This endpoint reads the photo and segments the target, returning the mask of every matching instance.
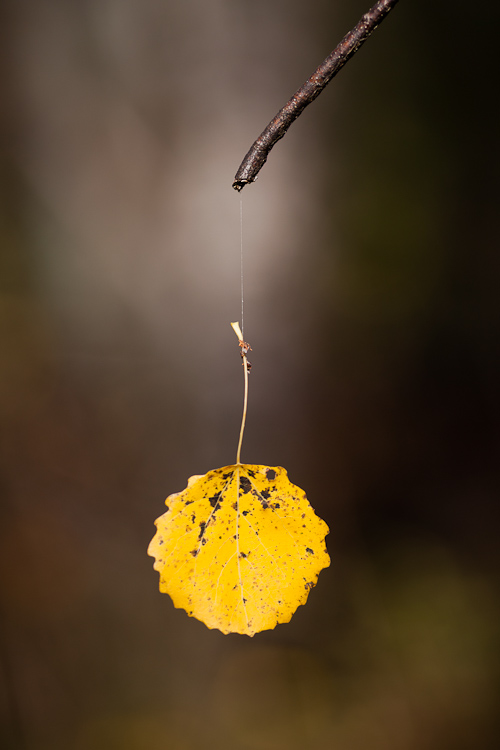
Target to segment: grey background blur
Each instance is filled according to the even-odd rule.
[[[230,185],[241,158],[272,116],[368,7],[368,0],[43,0],[2,0],[2,220],[0,228],[1,422],[0,610],[2,747],[24,750],[192,750],[289,750],[309,748],[348,750],[437,750],[496,747],[498,686],[498,598],[499,170],[498,65],[493,32],[500,22],[498,2],[402,1],[366,45],[275,148],[257,183],[243,190],[245,265],[245,336],[253,346],[250,406],[243,461],[284,466],[331,528],[328,543],[333,563],[290,623],[251,639],[209,631],[162,596],[146,549],[167,495],[185,488],[189,476],[234,462],[243,384],[237,343],[228,323],[240,317],[239,198]]]

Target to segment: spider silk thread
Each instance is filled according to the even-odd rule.
[[[243,253],[243,204],[242,197],[240,197],[240,276],[241,298],[241,325],[242,337],[244,334],[244,276]]]

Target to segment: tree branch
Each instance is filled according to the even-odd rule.
[[[232,186],[235,190],[240,191],[247,184],[255,181],[260,170],[266,162],[269,153],[276,142],[284,136],[292,123],[311,102],[317,97],[330,81],[356,52],[396,4],[399,0],[378,0],[375,4],[361,19],[358,23],[342,40],[332,52],[270,122],[248,151],[236,173]]]

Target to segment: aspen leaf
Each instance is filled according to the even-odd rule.
[[[310,589],[315,586],[320,571],[331,563],[324,542],[329,527],[315,513],[302,490],[290,482],[284,468],[238,463],[189,478],[187,489],[167,497],[167,512],[156,520],[157,531],[148,548],[148,554],[155,558],[154,568],[160,573],[160,591],[170,595],[176,608],[184,609],[212,629],[216,628],[225,633],[254,634],[290,620],[297,607],[306,602]]]

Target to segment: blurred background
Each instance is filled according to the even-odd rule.
[[[498,747],[498,545],[500,318],[498,62],[489,31],[500,23],[498,2],[402,1],[363,48],[274,149],[257,182],[242,191],[245,285],[245,337],[253,347],[250,406],[242,457],[245,462],[284,466],[329,526],[330,566],[290,623],[253,637],[224,636],[179,611],[158,590],[158,576],[146,551],[166,496],[187,486],[187,478],[235,462],[243,387],[237,342],[229,323],[240,318],[240,197],[230,187],[239,162],[268,121],[368,8],[369,0],[3,0],[2,199],[0,274],[1,377],[0,662],[1,745],[8,750],[300,750],[460,750]]]

